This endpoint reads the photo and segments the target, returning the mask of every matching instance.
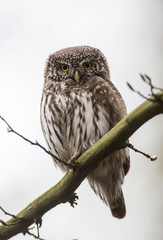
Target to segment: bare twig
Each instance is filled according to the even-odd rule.
[[[149,98],[144,95],[139,91],[135,90],[131,84],[127,82],[127,84],[130,89],[131,90],[136,93],[143,98],[147,100],[149,100],[147,99]]]
[[[28,230],[23,233],[24,235],[27,234],[31,235],[32,236],[37,239],[43,240],[45,239],[40,238],[39,228],[42,226],[42,219],[41,218],[37,218],[36,220],[35,218],[35,225],[37,226],[30,227],[27,229]],[[36,227],[37,227],[37,235],[34,234],[29,231],[32,230]]]
[[[158,87],[154,86],[150,77],[146,74],[142,75],[144,74],[140,74],[141,77],[144,82],[148,84],[150,88],[151,94],[149,94],[149,96],[153,96],[154,97],[156,101],[158,101],[162,103],[162,102],[159,96],[154,93],[154,90],[163,90],[163,89]]]
[[[144,74],[140,74],[141,79],[146,83],[149,85],[151,93],[147,95],[149,96],[148,97],[143,94],[139,91],[138,91],[135,89],[133,87],[130,83],[127,82],[128,87],[134,92],[136,93],[143,98],[150,101],[156,102],[160,102],[162,105],[162,99],[161,101],[160,96],[156,95],[154,92],[154,90],[163,90],[162,88],[156,87],[152,84],[152,81],[150,77],[146,74],[142,75]],[[149,99],[150,96],[152,96],[155,98],[153,99]]]
[[[3,225],[8,227],[9,225],[9,224],[0,219],[0,223]]]
[[[154,86],[150,77],[146,74],[142,75],[144,74],[140,74],[141,77],[143,81],[149,85],[150,86],[152,95],[155,95],[153,91],[154,89],[157,90],[163,90],[163,89],[158,87]]]
[[[42,218],[41,217],[37,217],[35,220],[35,222],[37,229],[37,236],[40,237],[39,229],[42,225]]]
[[[7,131],[10,132],[14,133],[15,134],[24,140],[32,145],[37,146],[43,150],[48,154],[50,155],[56,160],[60,162],[65,164],[67,166],[71,168],[74,166],[72,164],[65,161],[61,159],[60,159],[55,155],[49,151],[39,143],[36,141],[34,142],[28,139],[21,134],[15,131],[4,118],[0,115],[0,119],[7,125]]]
[[[32,230],[35,229],[35,226],[31,226],[33,227],[29,227],[28,230]],[[25,233],[24,232],[24,234],[25,234]]]
[[[38,236],[37,236],[29,231],[30,230],[28,230],[24,233],[34,237],[35,239],[44,240],[46,239],[41,238]]]
[[[16,219],[16,221],[11,223],[7,223],[0,219],[0,223],[5,226],[8,227],[14,225],[16,225],[18,221]]]
[[[148,158],[152,161],[153,161],[157,160],[157,156],[156,155],[152,156],[151,156],[148,154],[141,151],[137,149],[131,144],[127,142],[126,141],[125,145],[136,152],[141,154]]]
[[[17,224],[17,222],[24,220],[20,218],[18,218],[18,217],[14,215],[9,213],[6,211],[0,206],[0,209],[4,214],[14,218],[15,220],[15,222],[10,223],[6,223],[6,222],[0,219],[0,223],[5,226],[9,227],[9,226]]]
[[[21,219],[22,218],[18,218],[18,217],[14,215],[9,213],[6,211],[0,206],[0,209],[4,214],[14,218],[15,219],[20,221]]]
[[[36,224],[37,228],[37,236],[40,237],[39,226],[39,224]]]

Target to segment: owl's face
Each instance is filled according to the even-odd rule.
[[[79,84],[83,82],[84,81],[89,81],[89,79],[93,76],[100,76],[106,79],[109,79],[109,68],[106,60],[103,54],[98,49],[87,46],[80,46],[76,47],[73,47],[60,50],[51,55],[50,56],[47,61],[45,72],[45,82],[50,80],[52,82],[62,82],[60,81],[68,82],[73,85]]]

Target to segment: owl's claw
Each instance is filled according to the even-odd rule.
[[[75,171],[79,169],[80,168],[80,164],[74,161],[72,161],[69,165],[70,169],[71,169]]]
[[[76,202],[79,198],[76,193],[73,193],[73,194],[69,200],[68,201],[72,207],[75,207],[75,205],[79,204]]]
[[[68,161],[68,163],[71,163],[75,161],[79,158],[80,154],[78,153],[74,154]]]
[[[80,157],[81,154],[77,153],[78,154],[74,154],[68,161],[69,165],[70,163],[70,168],[72,168],[74,170],[78,169],[80,166],[80,164],[75,161]]]

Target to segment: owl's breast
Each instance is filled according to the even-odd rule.
[[[91,146],[101,138],[105,134],[110,130],[110,116],[108,111],[104,108],[102,104],[100,105],[93,96],[92,93],[85,91],[81,92],[71,92],[65,93],[44,95],[41,106],[41,123],[44,134],[50,150],[59,157],[65,160],[67,160],[71,157],[76,153],[83,152]]]
[[[110,130],[109,118],[109,114],[104,108],[104,107],[99,105],[93,97],[92,93],[84,92],[78,94],[73,92],[69,97],[66,97],[65,102],[66,109],[65,110],[65,117],[66,135],[67,141],[71,150],[73,154],[87,149],[100,139],[100,138]]]

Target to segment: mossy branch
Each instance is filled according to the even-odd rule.
[[[74,192],[81,183],[85,178],[93,167],[97,166],[102,159],[110,154],[115,151],[126,146],[126,142],[131,135],[140,127],[146,122],[150,119],[159,114],[163,113],[163,91],[160,91],[142,104],[134,110],[123,119],[111,130],[89,149],[76,161],[80,167],[73,171],[69,170],[65,175],[56,185],[40,196],[32,202],[23,210],[18,214],[7,222],[7,226],[0,226],[0,240],[5,240],[10,238],[19,233],[26,233],[29,226],[35,222],[39,222],[39,219],[48,211],[52,208],[61,203],[65,203],[72,197]]]

